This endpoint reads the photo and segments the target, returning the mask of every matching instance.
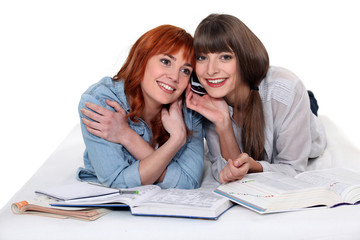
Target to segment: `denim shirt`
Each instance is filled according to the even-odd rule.
[[[84,124],[81,121],[81,130],[86,147],[83,158],[84,162],[84,167],[79,168],[77,174],[78,179],[84,181],[99,182],[109,187],[122,188],[129,188],[142,185],[139,172],[139,160],[134,158],[125,147],[120,144],[107,141],[88,132]],[[166,175],[163,182],[156,184],[163,188],[181,188],[188,189],[199,188],[202,176],[204,159],[203,133],[201,116],[184,106],[183,111],[184,119],[187,126],[192,133],[188,138],[185,144],[176,154],[167,167]],[[115,81],[110,77],[105,77],[97,83],[91,86],[82,96],[78,108],[80,117],[85,117],[79,110],[85,108],[85,102],[91,102],[113,111],[115,110],[106,104],[106,99],[112,100],[118,102],[125,111],[129,114],[130,108],[124,92],[124,81]],[[145,122],[141,118],[138,122],[134,122],[128,119],[129,126],[147,142],[149,143],[152,137],[152,132]]]

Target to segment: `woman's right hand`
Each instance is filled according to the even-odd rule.
[[[90,119],[85,118],[85,117],[81,119],[84,124],[89,132],[99,137],[111,142],[122,144],[124,139],[127,135],[125,134],[131,129],[128,124],[125,110],[115,101],[106,100],[106,103],[113,108],[114,108],[115,112],[90,102],[86,102],[85,106],[91,110],[85,108],[81,109],[81,113]]]
[[[199,113],[217,126],[222,126],[226,120],[230,120],[229,108],[227,102],[222,98],[214,98],[208,95],[208,94],[201,96],[191,91],[190,83],[186,90],[186,103],[187,107]]]

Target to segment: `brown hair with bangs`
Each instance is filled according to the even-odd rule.
[[[248,98],[245,103],[240,102],[240,81],[246,83],[250,88],[259,86],[261,80],[265,77],[269,67],[269,58],[265,47],[252,31],[241,21],[237,18],[233,16],[225,14],[211,14],[200,23],[195,32],[194,39],[194,48],[196,56],[206,53],[231,52],[235,53],[240,78],[235,85],[235,97],[234,116],[243,116],[242,123],[241,141],[244,152],[256,160],[263,160],[264,156],[264,131],[265,125],[261,98],[258,91],[251,90]]]
[[[112,78],[116,81],[123,80],[124,84],[125,93],[131,109],[127,117],[136,122],[138,117],[140,117],[144,110],[144,99],[140,84],[143,78],[148,60],[154,55],[163,54],[175,54],[181,50],[183,50],[183,57],[189,61],[193,67],[195,66],[195,62],[193,46],[193,39],[191,35],[181,28],[170,25],[162,25],[148,31],[139,38],[132,47],[126,60],[119,72]],[[169,135],[164,128],[161,121],[160,111],[156,118],[152,122],[152,132],[153,136],[152,143],[153,147],[157,144],[161,145],[166,142],[169,137]]]

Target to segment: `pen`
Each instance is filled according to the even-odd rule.
[[[119,194],[138,194],[139,192],[140,191],[134,190],[120,190],[119,188]]]
[[[139,194],[139,191],[135,190],[125,190],[114,188],[109,187],[96,183],[92,182],[88,182],[88,184],[101,187],[112,189],[116,189],[118,190],[120,195],[125,194]]]

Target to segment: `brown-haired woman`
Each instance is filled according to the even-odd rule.
[[[224,14],[211,14],[202,21],[197,28],[194,37],[194,46],[196,61],[196,75],[208,94],[201,97],[187,88],[186,99],[187,107],[198,112],[209,120],[203,122],[209,151],[208,157],[212,164],[212,170],[214,177],[223,183],[240,179],[249,172],[277,171],[292,175],[305,170],[309,158],[316,158],[323,152],[326,145],[326,138],[324,130],[319,120],[310,109],[309,95],[301,80],[291,72],[282,68],[269,66],[269,58],[266,50],[262,43],[250,29],[236,17]]]
[[[79,105],[79,110],[82,121],[81,128],[86,148],[84,155],[84,168],[79,168],[77,176],[84,181],[98,182],[107,186],[119,188],[127,188],[150,184],[157,184],[163,188],[195,188],[199,187],[203,169],[203,141],[201,116],[184,106],[183,101],[184,93],[195,63],[192,36],[182,29],[171,25],[162,25],[147,32],[138,39],[132,47],[126,61],[118,73],[112,78],[107,76],[89,88],[82,96]]]

